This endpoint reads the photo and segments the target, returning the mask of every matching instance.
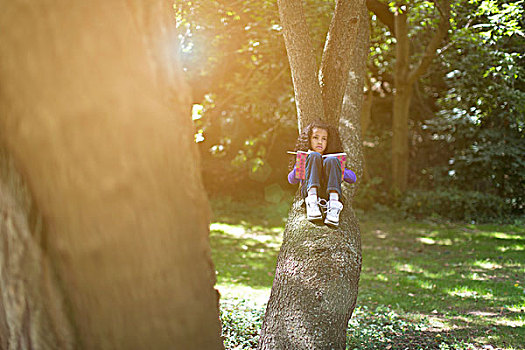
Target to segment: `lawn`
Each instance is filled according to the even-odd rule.
[[[414,221],[397,220],[391,215],[360,215],[363,263],[357,307],[350,322],[348,334],[348,349],[525,349],[525,228],[517,225],[483,225],[451,223],[437,220]],[[269,294],[289,203],[266,205],[250,202],[239,203],[228,200],[216,200],[212,202],[213,218],[210,237],[213,257],[217,273],[217,287],[221,293],[221,312],[226,349],[255,349],[262,316]]]

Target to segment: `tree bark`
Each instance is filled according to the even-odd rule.
[[[360,123],[361,125],[361,134],[363,138],[365,137],[366,133],[371,122],[371,112],[374,98],[372,89],[369,89],[367,93],[364,97],[363,105],[361,111]]]
[[[351,206],[351,198],[342,198],[345,204],[341,214],[339,227],[334,229],[307,221],[302,198],[297,194],[289,214],[278,259],[275,277],[262,328],[259,349],[344,349],[346,342],[346,329],[357,299],[357,292],[361,263],[361,248],[359,227]],[[349,33],[357,33],[366,21],[361,21],[362,12],[366,13],[364,1],[353,2],[345,16],[334,16],[328,36],[328,40],[341,45],[325,44],[322,73],[322,104],[326,114],[330,115],[330,121],[325,114],[325,120],[335,126],[339,126],[339,121],[343,94],[351,85],[348,71],[350,66],[349,61],[352,56],[361,51],[348,49],[352,45],[360,47],[366,43],[353,39],[348,42],[341,39],[349,37]],[[349,92],[347,102],[354,106],[358,116],[362,95],[362,85],[357,95]],[[317,90],[316,88],[301,85],[301,81],[294,80],[294,90],[312,99],[319,98],[304,92]],[[296,48],[293,41],[286,41],[288,55],[294,55]],[[303,120],[302,116],[312,114],[308,113],[298,114],[299,125],[305,126],[310,120]],[[282,19],[284,32],[294,29],[286,26],[293,22]],[[281,17],[294,16],[282,7],[280,13]],[[362,84],[365,71],[354,72]],[[340,10],[345,6],[344,1],[337,1]],[[302,69],[292,66],[292,71]],[[331,67],[332,64],[341,64],[337,67]],[[356,152],[350,152],[352,159]],[[359,22],[359,29],[355,28]]]
[[[406,11],[397,11],[394,17],[396,40],[396,58],[394,78],[395,90],[393,112],[393,123],[392,128],[393,132],[392,145],[392,170],[393,180],[392,187],[396,190],[402,192],[406,190],[408,183],[409,155],[408,124],[410,103],[414,84],[420,76],[425,73],[432,61],[439,46],[446,35],[449,27],[450,5],[449,0],[443,0],[441,3],[435,2],[440,14],[441,19],[438,27],[430,42],[427,46],[421,60],[413,70],[410,69],[410,48],[408,32],[407,14]]]
[[[323,226],[317,226],[307,221],[302,199],[297,195],[290,212],[277,262],[276,272],[261,332],[260,349],[344,349],[346,342],[346,332],[348,321],[353,311],[357,295],[357,287],[361,266],[360,237],[350,229],[357,224],[349,205],[345,205],[341,214],[340,227],[336,230]]]
[[[278,0],[279,11],[283,32],[284,39],[291,70],[297,111],[298,129],[302,130],[304,126],[316,119],[324,119],[324,114],[321,93],[321,89],[318,82],[317,70],[317,66],[308,28],[304,14],[301,0]]]
[[[337,125],[339,121],[342,106],[343,98],[347,85],[351,54],[356,42],[356,35],[359,25],[356,10],[359,6],[359,1],[337,1],[335,7],[333,18],[327,36],[320,69],[320,82],[322,93],[325,119],[329,124]]]
[[[209,212],[197,164],[197,153],[193,140],[188,90],[175,57],[177,37],[171,22],[171,3],[158,1],[76,1],[46,0],[35,2],[12,0],[3,2],[0,17],[0,262],[0,349],[222,349],[216,291],[208,241]]]
[[[355,172],[358,179],[362,178],[364,171],[364,158],[362,146],[362,115],[363,109],[367,108],[363,102],[365,79],[367,70],[366,65],[368,59],[369,49],[369,35],[370,37],[369,15],[366,6],[360,6],[355,9],[355,13],[360,17],[359,27],[359,31],[356,32],[356,36],[353,53],[349,60],[348,77],[342,107],[341,119],[339,123],[339,130],[345,151],[349,156],[347,166]],[[351,191],[345,191],[347,198],[352,199],[358,186],[345,186],[344,189],[351,189]]]
[[[378,0],[366,0],[367,8],[376,15],[379,20],[388,27],[392,35],[396,36],[396,31],[394,21],[394,17],[392,12],[390,12],[390,7],[386,4]]]
[[[404,193],[407,185],[408,165],[408,120],[411,92],[411,86],[408,82],[409,66],[409,45],[407,16],[406,12],[398,12],[395,15],[396,41],[396,57],[394,78],[395,88],[393,111],[393,120],[392,129],[393,133],[392,142],[392,165],[393,187]]]
[[[396,84],[396,93],[394,97],[393,116],[392,154],[392,166],[393,188],[403,193],[406,189],[408,184],[409,154],[408,131],[409,110],[412,92],[412,86],[405,84]]]

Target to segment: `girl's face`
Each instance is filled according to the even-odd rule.
[[[319,153],[323,154],[327,146],[328,134],[327,130],[320,128],[314,127],[310,138],[310,145],[312,150]]]

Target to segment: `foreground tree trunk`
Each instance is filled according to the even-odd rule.
[[[351,207],[351,197],[343,198],[345,205],[341,215],[339,228],[333,229],[323,225],[318,226],[307,221],[302,198],[297,195],[290,212],[277,262],[276,273],[262,328],[259,349],[345,349],[347,324],[355,306],[361,263],[360,230]],[[349,85],[349,73],[352,58],[359,50],[352,49],[367,44],[356,38],[355,33],[368,25],[364,1],[337,1],[335,11],[324,52],[319,82],[297,77],[307,75],[316,76],[316,71],[303,62],[313,59],[305,54],[312,51],[306,38],[297,38],[298,33],[304,33],[303,29],[299,30],[295,26],[307,26],[301,10],[293,12],[289,9],[300,7],[300,0],[283,0],[279,2],[281,20],[292,73],[298,111],[298,123],[300,129],[316,118],[323,119],[335,126],[339,125],[345,91]],[[356,95],[347,94],[345,100],[357,109],[358,116],[362,98],[363,80],[361,78],[361,92]],[[306,99],[316,108],[304,109]],[[321,90],[321,98],[307,92]],[[364,77],[365,70],[354,73]],[[350,152],[352,159],[357,152]],[[319,112],[319,105],[324,109]]]
[[[222,349],[213,269],[208,242],[208,207],[200,178],[191,128],[188,89],[181,79],[180,69],[172,56],[177,38],[171,25],[171,3],[158,1],[76,1],[46,0],[34,2],[11,0],[1,1],[0,24],[0,244],[0,349]]]

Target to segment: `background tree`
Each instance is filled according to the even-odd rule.
[[[0,349],[34,348],[45,349],[222,349],[213,269],[209,253],[207,204],[200,178],[189,112],[190,98],[173,51],[176,38],[170,4],[156,1],[93,1],[88,5],[80,1],[46,1],[35,3],[14,0],[1,2],[0,28],[0,211]]]
[[[395,57],[394,53],[393,22],[386,21],[380,16],[381,12],[375,9],[373,17],[381,20],[371,22],[372,28],[369,68],[370,86],[373,102],[371,109],[371,121],[365,136],[365,156],[370,179],[359,194],[358,205],[367,210],[385,205],[402,209],[402,214],[422,216],[434,214],[460,220],[490,220],[518,215],[522,210],[518,199],[523,187],[519,185],[523,180],[517,155],[523,153],[519,143],[523,133],[519,121],[524,114],[521,107],[523,84],[520,79],[523,68],[523,55],[516,49],[523,41],[522,2],[468,1],[451,2],[451,24],[448,43],[442,48],[425,73],[414,86],[410,110],[409,127],[409,163],[408,192],[399,197],[393,197],[390,192],[389,148],[391,143],[391,131]],[[411,41],[412,62],[416,62],[419,53],[433,35],[426,30],[432,25],[431,16],[416,2],[407,14]],[[494,122],[505,114],[507,122]],[[504,196],[500,190],[504,188],[509,189]]]
[[[490,196],[492,203],[485,215],[490,216],[507,216],[522,213],[525,203],[525,177],[523,155],[525,151],[523,130],[525,125],[525,83],[524,76],[525,62],[522,48],[525,44],[523,12],[523,1],[512,2],[479,0],[463,5],[454,6],[453,35],[443,54],[443,58],[439,67],[442,72],[447,89],[440,96],[438,103],[440,112],[425,125],[429,135],[428,146],[445,156],[440,162],[430,167],[428,173],[434,174],[433,187],[461,188],[465,196],[484,195]]]
[[[417,6],[403,2],[388,7],[376,0],[368,0],[369,6],[389,28],[396,39],[395,52],[394,85],[395,91],[393,105],[392,135],[392,174],[393,178],[392,185],[402,192],[406,190],[408,181],[409,158],[408,139],[409,117],[409,109],[413,91],[413,87],[417,80],[426,72],[449,29],[450,9],[450,4],[448,0],[439,2],[435,1],[435,10],[440,18],[435,29],[430,25],[428,30],[435,31],[427,45],[417,63],[413,66],[412,59],[413,55],[410,51],[409,25],[407,11],[418,10]],[[424,2],[423,6],[430,6],[430,2]],[[393,8],[393,13],[389,11]]]
[[[306,220],[302,200],[297,195],[289,215],[277,264],[276,273],[261,333],[259,349],[309,348],[313,349],[344,348],[347,324],[355,306],[361,262],[359,228],[351,207],[351,199],[346,200],[338,229],[334,230],[324,226],[317,226]],[[351,48],[368,45],[366,38],[359,36],[362,41],[356,41],[358,31],[368,27],[364,1],[337,1],[325,46],[318,80],[317,65],[301,1],[279,1],[279,11],[293,79],[298,118],[299,128],[316,118],[324,119],[333,125],[338,125],[345,91],[347,87],[352,54],[367,52]],[[359,112],[362,96],[362,84],[358,94],[347,95],[348,103],[356,106]],[[352,74],[364,76],[364,70]]]
[[[284,151],[293,147],[297,131],[297,124],[293,91],[284,43],[281,39],[282,29],[275,0],[245,0],[241,1],[223,1],[195,2],[176,1],[183,44],[183,63],[191,85],[208,87],[195,97],[194,101],[199,109],[195,116],[196,137],[203,162],[203,175],[206,188],[211,195],[242,195],[263,187],[279,187],[290,188],[281,170],[288,166],[289,159]],[[305,17],[309,25],[312,44],[315,49],[316,60],[319,65],[323,45],[333,9],[333,0],[306,0],[304,4]]]
[[[395,87],[396,42],[393,13],[387,2],[368,0],[367,5],[372,12],[370,21],[371,43],[368,61],[366,104],[371,112],[363,114],[364,150],[368,176],[361,177],[361,190],[355,203],[360,209],[401,208],[403,215],[429,215],[435,212],[450,218],[491,217],[514,215],[520,211],[518,196],[523,178],[519,159],[522,129],[520,122],[521,116],[523,56],[518,49],[523,37],[522,1],[451,1],[449,40],[436,53],[429,66],[412,86],[408,123],[408,165],[407,192],[401,195],[392,189],[392,130]],[[206,188],[210,196],[256,197],[270,188],[283,187],[276,199],[285,198],[284,191],[291,189],[282,173],[289,163],[284,151],[291,148],[297,132],[295,102],[284,45],[279,39],[283,28],[277,20],[278,10],[273,0],[217,1],[207,3],[179,1],[184,11],[179,28],[183,29],[183,51],[186,76],[192,81],[192,86],[210,86],[201,96],[194,122]],[[406,12],[411,69],[417,66],[442,20],[435,2],[414,1]],[[333,1],[305,0],[303,10],[309,27],[316,63],[320,66],[323,47],[332,12]],[[503,112],[512,127],[503,133],[503,123],[494,120]],[[492,91],[478,101],[478,93],[488,88]],[[477,118],[489,114],[494,116],[491,123],[479,123],[489,118]],[[450,197],[460,207],[450,211]],[[455,192],[442,195],[444,189]]]

